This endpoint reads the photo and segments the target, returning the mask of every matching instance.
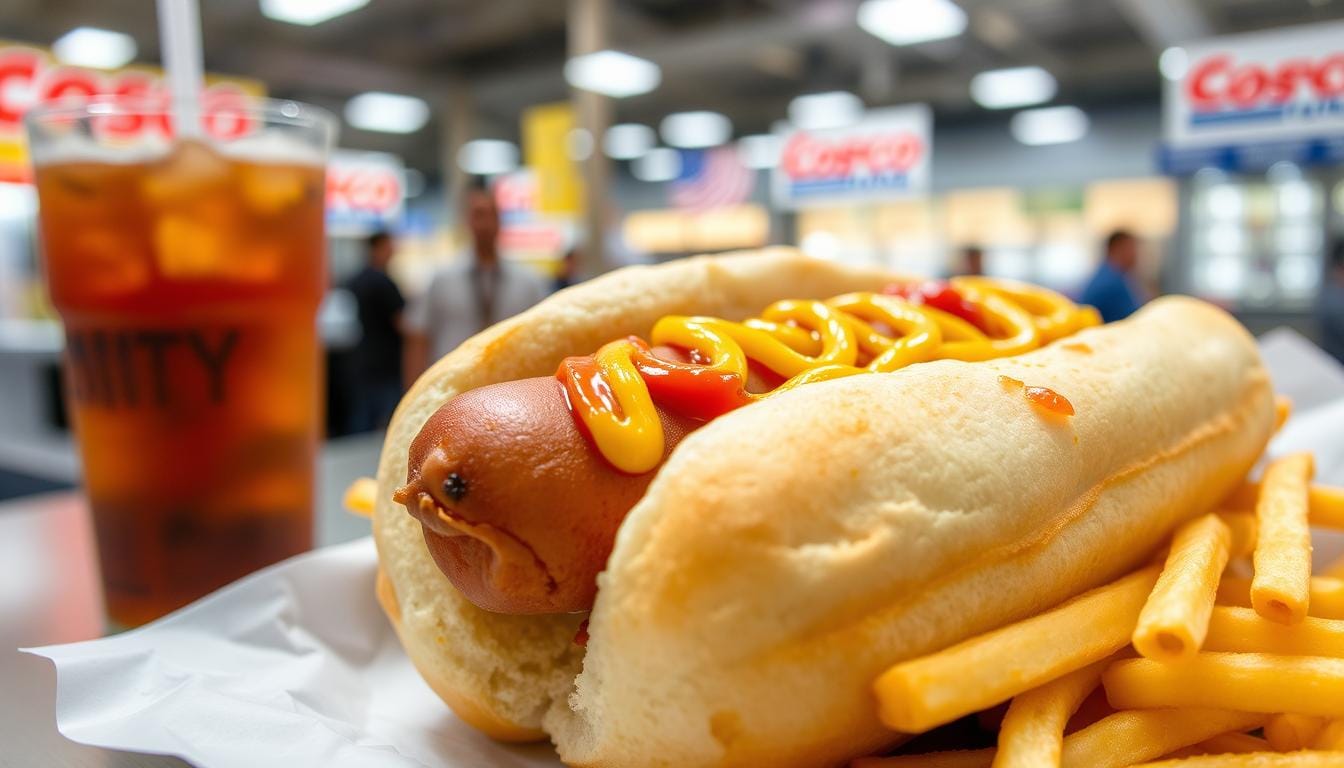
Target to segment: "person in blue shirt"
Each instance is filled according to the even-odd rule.
[[[1319,328],[1321,347],[1344,364],[1344,237],[1334,243],[1325,268],[1325,276],[1317,302],[1315,312]]]
[[[1122,230],[1117,230],[1109,235],[1106,242],[1104,259],[1079,296],[1079,302],[1095,307],[1105,322],[1120,320],[1135,312],[1143,302],[1138,291],[1132,281],[1132,274],[1137,263],[1138,241],[1132,233]]]

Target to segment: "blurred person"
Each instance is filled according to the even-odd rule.
[[[1344,236],[1334,243],[1325,267],[1325,275],[1315,309],[1316,319],[1319,327],[1321,347],[1344,364]]]
[[[1096,307],[1105,322],[1120,320],[1135,312],[1143,302],[1141,289],[1136,288],[1134,271],[1138,260],[1138,240],[1132,233],[1124,230],[1116,230],[1107,237],[1103,261],[1092,276],[1079,297],[1080,302]]]
[[[477,178],[469,186],[463,200],[462,214],[473,241],[466,256],[437,270],[423,296],[408,308],[405,326],[407,332],[405,360],[406,381],[411,381],[436,360],[450,352],[468,338],[492,324],[524,311],[546,296],[549,286],[542,276],[526,266],[501,260],[498,253],[500,217],[495,198],[483,179]]]
[[[959,274],[971,276],[980,276],[984,274],[983,267],[983,249],[975,244],[964,248],[961,254],[961,271]]]
[[[395,251],[395,243],[390,233],[379,231],[367,237],[367,261],[363,268],[349,279],[344,286],[355,298],[362,335],[352,354],[352,395],[348,432],[365,432],[385,428],[403,392],[402,366],[403,348],[401,325],[405,301],[399,289],[386,270]]]
[[[577,246],[567,250],[561,259],[560,264],[552,285],[552,291],[558,291],[582,281],[578,278],[578,270],[579,252]]]

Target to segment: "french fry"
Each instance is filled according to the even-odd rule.
[[[1320,485],[1312,485],[1308,490],[1309,504],[1309,516],[1312,524],[1337,529],[1344,529],[1344,488]]]
[[[1281,395],[1276,394],[1274,398],[1275,414],[1275,426],[1274,431],[1278,432],[1290,417],[1293,409],[1293,404],[1291,398]]]
[[[1160,569],[1154,565],[1079,596],[1054,609],[966,641],[942,651],[894,665],[875,679],[874,688],[879,704],[879,716],[886,725],[898,731],[920,732],[998,703],[1105,658],[1128,644],[1140,611],[1156,581]]]
[[[1115,713],[1106,698],[1105,691],[1098,685],[1083,701],[1075,713],[1070,718],[1065,727],[1065,734],[1081,730]],[[1124,650],[1111,658],[1127,658]]]
[[[1341,757],[1339,753],[1319,751],[1300,751],[1291,753],[1264,752],[1230,755],[1207,755],[1182,759],[1144,763],[1132,768],[1339,768]]]
[[[1312,742],[1312,748],[1319,750],[1344,751],[1344,719],[1337,719],[1324,724],[1322,729]],[[1340,761],[1344,764],[1344,758]]]
[[[1193,655],[1199,651],[1204,641],[1220,577],[1228,562],[1231,534],[1228,526],[1217,515],[1209,514],[1185,524],[1176,532],[1164,567],[1140,614],[1132,639],[1133,647],[1145,657],[1166,661],[1176,661]]]
[[[1344,619],[1344,579],[1318,576],[1310,578],[1308,615],[1319,618],[1330,619]],[[1220,581],[1216,601],[1220,605],[1251,607],[1250,598],[1251,578],[1224,575]]]
[[[1110,661],[1101,661],[1015,697],[1010,705],[999,730],[998,749],[992,764],[993,768],[1036,768],[1059,765],[1065,725],[1086,696],[1097,687],[1102,672]]]
[[[996,752],[993,748],[978,750],[958,750],[886,757],[868,757],[855,759],[850,764],[850,768],[989,768]]]
[[[1258,524],[1254,514],[1243,512],[1222,512],[1218,515],[1228,527],[1231,534],[1231,540],[1229,546],[1229,554],[1231,558],[1237,558],[1249,556],[1254,550],[1257,539],[1257,528]]]
[[[1328,722],[1322,718],[1292,713],[1286,713],[1272,716],[1264,727],[1265,738],[1275,751],[1286,752],[1309,748]]]
[[[1061,764],[1065,768],[1119,768],[1164,755],[1176,749],[1203,741],[1215,735],[1259,727],[1266,719],[1264,715],[1244,712],[1232,712],[1213,709],[1151,709],[1119,712],[1065,738]]]
[[[368,517],[372,515],[376,501],[377,487],[376,481],[372,478],[366,477],[361,477],[352,482],[345,492],[343,498],[342,503],[346,510],[359,516]]]
[[[1307,616],[1311,570],[1310,551],[1311,545],[1307,511],[1307,487],[1313,471],[1312,454],[1301,453],[1285,457],[1269,464],[1256,506],[1258,533],[1253,559],[1254,571],[1251,590],[1251,604],[1260,615],[1283,624],[1297,623]]]
[[[1166,707],[1218,707],[1271,714],[1289,712],[1333,718],[1344,717],[1344,659],[1333,658],[1284,656],[1258,653],[1202,653],[1178,664],[1165,664],[1142,658],[1116,661],[1103,674],[1103,685],[1110,704],[1118,709],[1140,709]]]
[[[1319,656],[1344,657],[1344,621],[1310,617],[1295,625],[1284,625],[1269,621],[1247,608],[1219,606],[1213,610],[1204,646],[1204,650],[1216,652],[1261,653],[1295,656]]]
[[[1269,742],[1264,739],[1256,737],[1246,733],[1232,732],[1212,737],[1192,747],[1206,754],[1239,754],[1270,751],[1272,748]]]
[[[1032,763],[1033,768],[1046,768],[1053,765],[1069,768],[1119,768],[1224,734],[1256,728],[1266,721],[1266,715],[1210,709],[1155,709],[1119,712],[1064,738],[1060,756],[1057,761]],[[855,759],[850,768],[987,768],[995,758],[995,749],[936,752],[880,758],[874,757]]]
[[[1344,528],[1344,488],[1319,484],[1310,484],[1307,490],[1309,519],[1313,525],[1334,528]],[[1253,510],[1262,490],[1262,483],[1245,482],[1223,500],[1221,508],[1232,512]]]

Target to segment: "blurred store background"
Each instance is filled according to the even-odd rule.
[[[330,292],[321,321],[328,352],[328,435],[368,428],[370,419],[351,417],[360,339],[383,338],[360,325],[359,284],[371,251],[388,247],[386,269],[411,315],[428,302],[434,274],[476,258],[481,234],[472,220],[498,213],[497,258],[547,291],[622,265],[774,244],[794,244],[814,256],[936,276],[972,269],[1041,283],[1077,295],[1097,270],[1107,237],[1120,229],[1137,236],[1138,263],[1130,277],[1145,293],[1187,292],[1219,302],[1258,332],[1284,323],[1321,340],[1320,296],[1335,280],[1344,295],[1344,269],[1329,268],[1332,246],[1344,233],[1344,0],[491,0],[203,0],[206,66],[215,98],[257,93],[319,105],[342,117],[340,147],[327,180]],[[33,105],[101,93],[133,94],[157,89],[160,52],[153,5],[147,0],[7,0],[0,8],[0,392],[0,496],[66,484],[78,476],[59,396],[61,335],[43,291],[35,237],[36,204],[19,119]]]

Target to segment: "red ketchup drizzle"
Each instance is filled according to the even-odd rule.
[[[745,384],[737,374],[725,372],[706,367],[702,364],[687,364],[665,360],[653,354],[647,343],[632,336],[631,340],[637,349],[631,359],[644,379],[653,400],[666,410],[688,417],[708,421],[749,403]]]
[[[978,306],[966,300],[962,294],[945,281],[926,281],[921,283],[892,283],[881,289],[883,294],[901,297],[915,304],[923,304],[959,317],[989,335],[990,330],[983,314]]]
[[[743,380],[737,375],[710,368],[699,362],[701,355],[690,355],[698,362],[684,363],[665,360],[655,355],[645,340],[632,336],[628,340],[633,346],[631,360],[641,375],[655,404],[667,411],[698,420],[709,421],[750,402]],[[594,355],[566,357],[555,375],[561,383],[571,411],[581,431],[587,434],[587,429],[576,410],[572,390],[578,390],[589,402],[600,402],[619,415],[620,409]]]

